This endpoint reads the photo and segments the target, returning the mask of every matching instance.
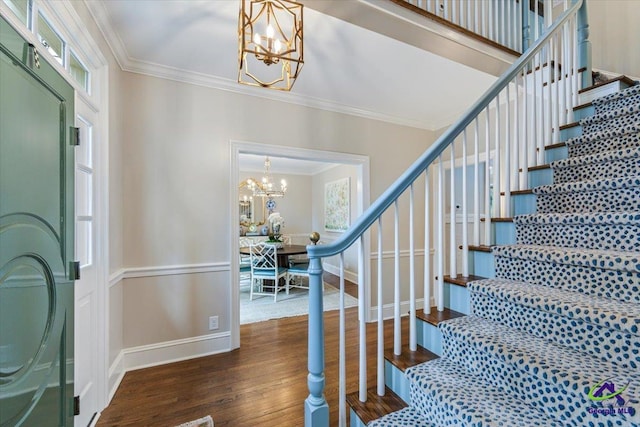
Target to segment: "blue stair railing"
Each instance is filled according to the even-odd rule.
[[[573,121],[573,107],[579,103],[579,89],[591,84],[590,53],[586,7],[584,0],[573,0],[557,12],[554,22],[549,21],[541,35],[485,93],[393,183],[339,239],[328,244],[308,246],[309,268],[308,381],[309,395],[305,402],[305,427],[329,426],[329,407],[325,398],[325,354],[324,343],[322,258],[338,256],[340,264],[340,293],[344,296],[344,251],[357,243],[359,256],[358,282],[359,362],[359,400],[365,402],[367,397],[367,365],[369,357],[377,359],[377,394],[385,394],[383,322],[385,277],[393,277],[394,354],[401,354],[401,306],[408,305],[409,325],[409,351],[416,351],[416,312],[421,306],[425,313],[430,313],[433,300],[438,311],[443,311],[445,304],[444,277],[469,276],[469,246],[493,244],[491,218],[506,218],[512,215],[511,192],[528,188],[528,169],[546,163],[545,147],[559,141],[560,127]],[[345,321],[344,304],[340,305],[339,426],[346,426]],[[369,316],[366,302],[372,276],[376,278],[376,293],[371,292],[372,303],[377,305],[377,350],[375,355],[367,355],[366,323]],[[375,231],[377,268],[373,274],[364,269],[364,248]],[[385,265],[384,243],[392,239],[393,266]],[[408,216],[401,219],[399,199],[408,197]],[[393,227],[383,228],[383,216],[388,210],[393,211]],[[416,185],[424,186],[424,196],[414,194]],[[424,222],[415,221],[416,212],[424,215]],[[407,257],[409,262],[400,262],[401,251]],[[401,301],[401,295],[408,295],[409,300]],[[416,202],[422,196],[423,207]],[[419,257],[423,268],[417,268]],[[410,249],[401,250],[401,243]]]

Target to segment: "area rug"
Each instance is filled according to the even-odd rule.
[[[175,427],[214,427],[214,423],[212,418],[210,417],[212,416],[207,416],[202,418],[184,423],[177,426]]]
[[[303,315],[308,314],[308,290],[297,288],[291,288],[288,296],[283,290],[278,297],[278,301],[274,302],[272,297],[268,296],[254,296],[253,301],[249,301],[249,286],[241,286],[240,299],[240,323],[245,324],[259,322],[273,319]],[[324,311],[338,310],[339,306],[339,293],[338,289],[325,283],[324,286]],[[345,308],[357,306],[357,299],[345,293]]]

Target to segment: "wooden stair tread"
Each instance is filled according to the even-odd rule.
[[[558,128],[562,131],[563,130],[569,129],[571,128],[580,126],[580,123],[578,122],[571,122],[573,123],[564,124],[566,125],[562,125]]]
[[[513,218],[511,217],[497,217],[490,220],[493,222],[513,222]]]
[[[451,278],[450,276],[446,275],[444,277],[444,281],[450,283],[460,286],[465,287],[467,287],[467,284],[474,281],[481,280],[485,279],[485,277],[473,275],[468,275],[470,276],[466,277],[459,275],[455,278]]]
[[[383,356],[393,365],[403,372],[408,368],[438,358],[439,356],[424,348],[425,347],[418,346],[416,351],[410,351],[408,344],[401,347],[402,355],[395,355],[392,348],[386,349]]]
[[[550,165],[548,164],[545,164],[541,165],[528,167],[528,171],[542,170],[546,169],[550,169]]]
[[[591,107],[593,105],[591,101],[586,103],[573,107],[573,109],[574,111],[582,109]]]
[[[347,403],[363,423],[365,425],[372,421],[390,413],[395,412],[408,406],[400,397],[387,387],[385,387],[385,396],[378,396],[376,387],[374,387],[367,390],[367,401],[362,403],[359,399],[359,392],[355,392],[347,394],[346,399]],[[351,423],[354,424],[352,419]]]
[[[564,142],[560,142],[558,143],[552,144],[545,146],[545,150],[559,148],[566,146],[566,143]]]
[[[617,77],[606,81],[600,82],[588,87],[579,90],[579,93],[583,93],[593,89],[599,87],[618,81],[620,81],[627,84],[631,86],[635,85],[635,81],[627,76],[622,75]]]
[[[491,251],[491,246],[481,245],[469,245],[468,247],[470,251],[485,252],[490,253]]]
[[[512,195],[522,195],[533,194],[533,193],[532,189],[527,189],[523,190],[513,190],[509,193]],[[505,192],[501,192],[500,195],[503,196],[505,195]]]
[[[465,314],[446,308],[442,311],[438,311],[436,307],[432,307],[430,314],[425,314],[423,310],[417,310],[416,317],[436,327],[440,322],[456,318],[465,316]]]

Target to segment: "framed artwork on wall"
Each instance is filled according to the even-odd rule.
[[[338,232],[343,232],[347,230],[349,226],[350,210],[350,180],[349,177],[325,183],[324,227],[325,231]]]

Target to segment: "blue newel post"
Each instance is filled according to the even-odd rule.
[[[329,427],[329,408],[324,396],[325,379],[324,374],[324,340],[323,305],[323,284],[321,259],[310,257],[309,274],[309,308],[308,331],[308,386],[310,394],[305,401],[305,427]]]
[[[591,43],[589,40],[589,29],[587,9],[587,1],[585,0],[578,11],[577,18],[578,52],[578,70],[583,70],[581,82],[582,88],[588,87],[593,84],[592,73],[592,52]]]

